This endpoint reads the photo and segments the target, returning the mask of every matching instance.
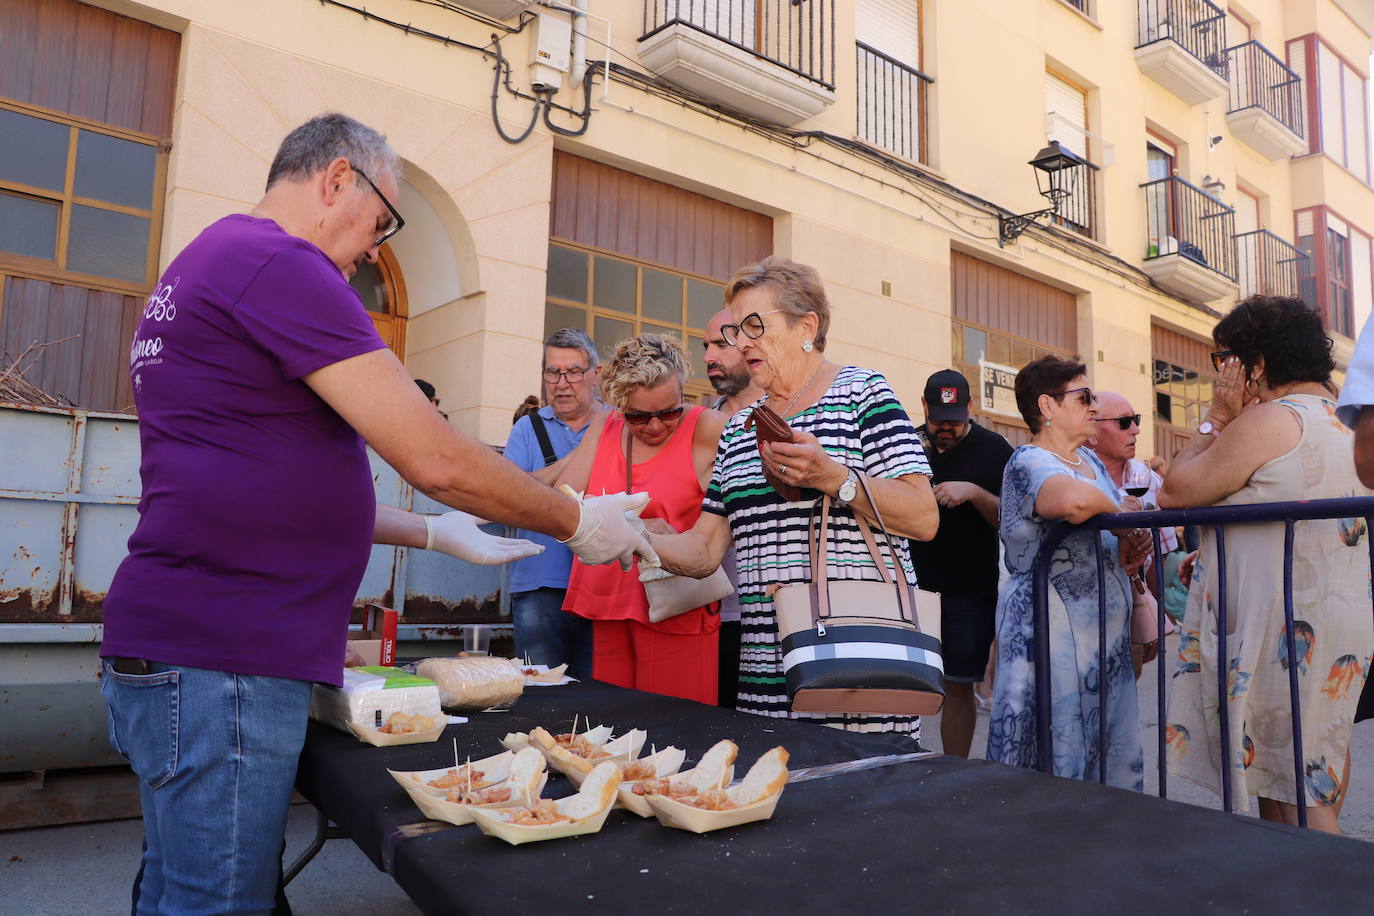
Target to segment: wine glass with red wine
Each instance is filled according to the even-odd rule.
[[[1151,487],[1152,481],[1152,473],[1147,464],[1138,460],[1131,460],[1126,463],[1123,473],[1122,488],[1127,494],[1139,498],[1143,497]]]

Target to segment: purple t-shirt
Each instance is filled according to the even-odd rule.
[[[139,520],[105,602],[103,656],[124,656],[209,669],[340,684],[349,610],[369,558],[375,515],[374,488],[363,442],[357,433],[300,379],[317,369],[385,346],[355,292],[320,248],[286,233],[274,222],[235,214],[208,227],[174,259],[147,301],[130,354],[130,372],[140,421],[142,495]]]

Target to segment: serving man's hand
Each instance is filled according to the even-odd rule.
[[[581,508],[581,517],[575,534],[563,543],[586,564],[597,565],[618,561],[622,569],[629,570],[636,554],[656,565],[660,562],[657,555],[642,533],[627,520],[625,512],[636,514],[649,502],[649,493],[617,493],[593,497],[578,497]]]
[[[528,540],[509,538],[487,534],[478,527],[480,519],[461,511],[452,511],[439,516],[425,516],[427,535],[426,549],[439,551],[477,565],[499,565],[543,553],[544,547]]]

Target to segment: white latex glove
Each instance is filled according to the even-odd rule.
[[[424,516],[427,529],[426,549],[442,552],[477,565],[499,565],[543,553],[544,547],[528,540],[494,536],[482,531],[478,526],[481,520],[467,513],[455,510],[439,516]]]
[[[581,507],[581,514],[578,527],[574,535],[563,543],[587,564],[598,565],[618,561],[624,570],[630,569],[636,554],[655,565],[659,563],[656,553],[640,531],[636,530],[626,518],[627,513],[638,514],[650,499],[647,493],[628,494],[620,493],[586,498],[565,487],[566,492],[578,499]]]

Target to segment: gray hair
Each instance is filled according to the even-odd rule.
[[[596,347],[589,335],[584,330],[573,328],[563,328],[552,332],[544,342],[545,356],[541,364],[541,369],[546,366],[547,348],[574,349],[583,351],[587,356],[589,368],[596,367],[600,362]]]
[[[284,179],[301,180],[323,169],[336,159],[342,157],[355,167],[363,170],[375,182],[380,182],[384,173],[399,181],[401,175],[400,160],[382,134],[350,117],[333,111],[311,119],[292,130],[282,142],[270,167],[267,183],[268,190],[278,181]]]

